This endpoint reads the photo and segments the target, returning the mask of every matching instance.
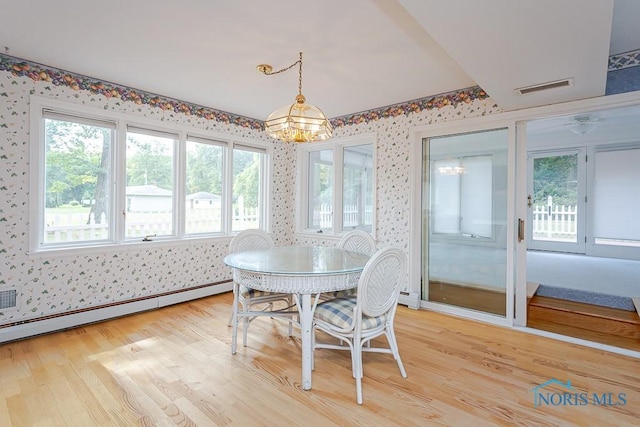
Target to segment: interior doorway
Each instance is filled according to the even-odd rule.
[[[640,162],[640,109],[637,105],[580,113],[527,122],[527,219],[527,281],[530,292],[527,314],[527,326],[638,351],[640,347],[640,319],[637,307],[640,303],[640,276],[633,272],[640,264],[640,222],[635,219],[640,203]],[[617,300],[619,305],[612,308],[602,301]],[[615,276],[626,271],[629,277]],[[625,292],[620,291],[624,281]]]

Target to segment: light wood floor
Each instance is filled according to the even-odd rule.
[[[300,385],[300,339],[287,337],[287,326],[272,319],[257,319],[250,328],[249,346],[230,355],[230,329],[227,325],[231,295],[224,294],[136,315],[7,344],[0,345],[0,426],[213,426],[222,425],[255,426],[263,425],[346,426],[444,425],[451,426],[518,425],[632,426],[640,424],[640,360],[516,331],[401,306],[396,320],[397,342],[409,377],[403,380],[391,356],[384,354],[365,354],[364,405],[356,405],[349,353],[326,350],[317,351],[312,391],[302,391]],[[615,403],[623,395],[626,405],[534,405],[533,389],[551,379],[570,381],[574,393],[611,394]],[[546,392],[565,392],[555,386],[548,386]]]

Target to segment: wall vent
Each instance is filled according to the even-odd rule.
[[[566,79],[544,83],[515,89],[515,92],[521,95],[525,95],[531,93],[557,88],[573,86],[573,78],[568,78]]]
[[[10,290],[0,290],[0,309],[12,308],[16,307],[17,301],[17,293],[15,289]]]

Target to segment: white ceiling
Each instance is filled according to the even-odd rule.
[[[527,1],[499,0],[279,0],[275,1],[247,0],[113,0],[109,1],[87,0],[28,1],[0,0],[0,45],[10,55],[122,85],[253,118],[264,119],[273,109],[294,101],[298,84],[297,69],[272,76],[260,75],[255,66],[266,62],[278,70],[296,62],[299,50],[303,52],[303,92],[309,103],[322,108],[328,117],[335,117],[479,85],[506,111],[604,95],[608,55],[640,49],[640,0],[612,0],[547,0]],[[513,89],[573,77],[574,86],[526,95],[516,95]]]

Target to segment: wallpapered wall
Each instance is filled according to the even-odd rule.
[[[319,236],[296,236],[291,212],[295,212],[295,145],[282,144],[266,137],[259,121],[103,82],[0,54],[0,290],[17,289],[18,308],[0,311],[0,326],[46,316],[128,300],[230,279],[230,270],[222,264],[230,238],[186,241],[169,245],[139,246],[121,250],[70,256],[50,255],[30,257],[28,253],[29,217],[29,97],[33,94],[88,106],[211,131],[234,137],[249,138],[271,144],[273,149],[271,230],[278,244],[335,244],[335,239]],[[414,127],[496,113],[500,111],[479,87],[332,119],[336,138],[374,132],[376,136],[377,170],[376,237],[380,246],[395,246],[407,250],[409,246],[410,172],[410,131]],[[610,77],[615,77],[613,72],[639,72],[640,50],[610,58]],[[609,79],[607,94],[639,89],[638,80],[622,78],[623,85]]]
[[[397,247],[408,251],[410,233],[410,158],[411,146],[410,133],[413,128],[442,122],[498,113],[501,111],[490,98],[478,97],[469,102],[452,100],[436,105],[431,109],[406,114],[400,111],[394,116],[370,120],[366,119],[367,114],[344,119],[352,124],[336,127],[334,138],[345,137],[372,132],[376,134],[376,217],[377,227],[375,235],[378,247],[389,246]],[[312,244],[323,245],[336,243],[324,237],[303,235],[296,238],[297,244]]]
[[[269,140],[255,120],[229,116],[188,104],[97,82],[60,70],[50,69],[6,56],[0,56],[0,191],[0,290],[17,289],[19,307],[0,312],[0,325],[178,290],[230,279],[230,270],[221,262],[227,251],[229,237],[133,248],[82,255],[28,255],[29,172],[29,96],[33,94],[107,110],[224,133],[232,137],[252,138],[273,144],[273,196],[271,202],[271,230],[279,245],[291,243],[335,244],[333,240],[294,238],[294,220],[290,213],[295,211],[295,146]],[[479,87],[427,99],[423,99],[333,120],[337,137],[377,132],[377,236],[379,244],[407,248],[409,236],[409,131],[414,126],[493,113],[497,108]]]
[[[273,146],[273,165],[271,230],[278,244],[335,244],[335,240],[320,236],[296,236],[291,212],[295,212],[295,146],[272,141],[264,133],[259,121],[103,82],[0,54],[0,290],[17,289],[18,308],[0,311],[0,326],[16,322],[163,293],[231,279],[230,270],[222,264],[230,238],[187,241],[173,244],[129,248],[125,250],[69,256],[51,255],[32,257],[28,256],[29,172],[29,96],[33,94],[84,105],[226,134],[231,138],[240,137],[264,141]],[[409,243],[410,132],[412,127],[497,113],[499,109],[479,87],[332,119],[336,138],[374,132],[376,136],[377,185],[376,236],[380,246],[392,245],[407,250]],[[640,50],[610,58],[610,72],[638,65]],[[637,90],[639,85],[635,84],[626,90]]]
[[[0,73],[0,290],[17,289],[18,309],[0,310],[0,325],[18,322],[33,318],[183,289],[230,279],[230,271],[221,261],[226,252],[230,238],[222,238],[182,242],[169,246],[157,244],[147,247],[137,247],[118,252],[111,250],[83,255],[45,255],[30,257],[28,253],[29,177],[29,97],[33,94],[101,109],[121,112],[140,117],[185,125],[226,134],[229,138],[238,137],[264,141],[273,145],[274,180],[272,206],[272,230],[278,244],[285,244],[291,241],[293,220],[287,213],[293,211],[294,173],[291,166],[295,161],[295,151],[292,146],[270,140],[262,130],[246,124],[237,125],[206,117],[200,117],[116,97],[110,97],[65,85],[56,85],[49,79],[38,79],[3,69]]]

